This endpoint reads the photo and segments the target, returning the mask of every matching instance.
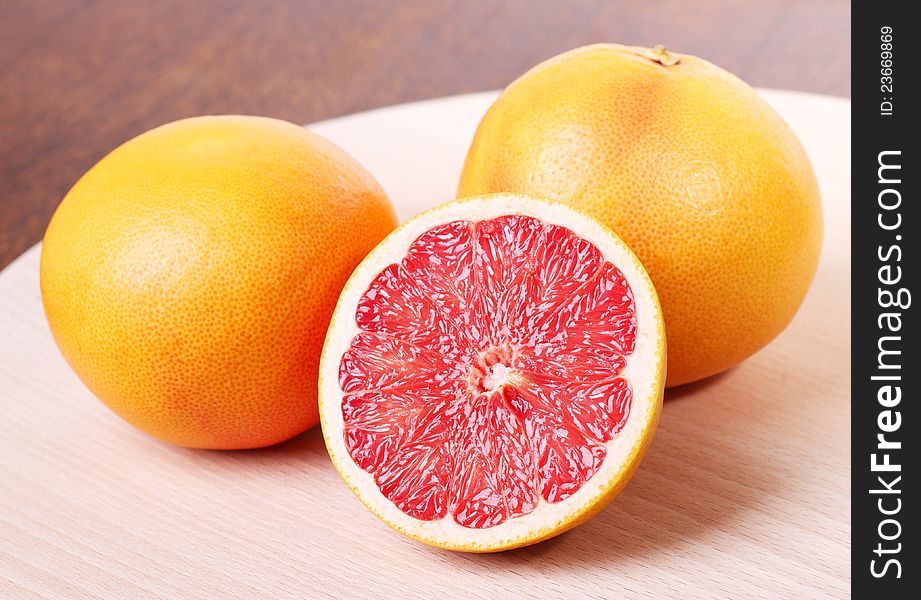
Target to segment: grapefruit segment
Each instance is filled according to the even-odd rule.
[[[486,551],[524,545],[565,530],[599,508],[627,482],[649,440],[660,409],[664,371],[664,343],[661,313],[650,281],[634,256],[612,232],[585,216],[560,205],[520,196],[499,196],[456,201],[417,216],[384,241],[355,272],[343,292],[330,327],[321,367],[321,418],[330,455],[345,480],[370,509],[398,530],[428,543],[456,549]]]

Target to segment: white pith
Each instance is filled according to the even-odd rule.
[[[482,386],[485,391],[492,391],[497,389],[504,384],[509,383],[511,378],[511,371],[505,364],[500,362],[492,366],[483,378]]]
[[[414,217],[386,238],[357,268],[343,290],[327,335],[320,366],[319,408],[323,432],[332,461],[357,496],[378,516],[397,530],[433,545],[470,550],[492,550],[521,545],[552,530],[561,529],[591,507],[628,473],[640,458],[640,446],[657,416],[661,400],[664,364],[661,313],[648,276],[627,246],[603,225],[563,205],[516,195],[495,195],[446,203]],[[619,268],[630,284],[634,294],[638,326],[635,350],[628,358],[622,375],[630,384],[633,394],[629,416],[622,430],[607,444],[607,455],[599,471],[575,493],[564,501],[549,503],[541,499],[536,509],[527,515],[512,518],[492,528],[472,529],[458,525],[450,514],[437,521],[422,521],[405,514],[380,492],[372,475],[359,467],[351,458],[344,442],[341,406],[343,394],[338,381],[339,362],[354,336],[360,332],[354,317],[358,301],[377,275],[386,267],[402,260],[412,242],[420,235],[436,225],[456,220],[478,221],[512,214],[522,214],[565,227],[596,246],[605,258]]]

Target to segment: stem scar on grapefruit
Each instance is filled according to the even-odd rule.
[[[342,292],[328,332],[322,357],[319,390],[321,422],[330,457],[344,480],[369,509],[395,530],[425,543],[454,550],[485,552],[524,546],[563,532],[593,515],[626,485],[650,442],[661,408],[665,374],[664,323],[654,288],[642,265],[617,235],[593,219],[563,205],[518,195],[493,195],[450,202],[416,216],[387,237],[356,269]]]

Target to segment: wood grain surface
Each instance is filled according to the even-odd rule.
[[[848,96],[850,92],[850,3],[845,0],[629,0],[504,0],[321,1],[317,0],[3,0],[0,4],[0,270],[40,238],[55,207],[75,180],[104,154],[123,141],[164,122],[196,114],[247,113],[267,115],[304,123],[397,103],[502,87],[538,61],[576,46],[601,41],[648,45],[664,43],[679,51],[704,56],[756,85]]]
[[[494,555],[464,555],[434,549],[402,537],[383,525],[354,498],[331,466],[318,428],[275,448],[241,452],[192,451],[158,443],[114,416],[82,386],[55,348],[41,312],[36,247],[0,275],[0,598],[162,598],[166,599],[435,598],[843,598],[849,590],[849,424],[850,104],[845,100],[791,93],[765,92],[765,96],[799,134],[819,176],[825,215],[825,241],[819,271],[805,303],[790,327],[771,345],[736,369],[710,380],[668,391],[661,422],[645,461],[625,491],[592,520],[570,532],[536,546]],[[403,218],[452,196],[474,126],[494,96],[478,94],[390,108],[318,124],[311,128],[336,142],[379,175]]]

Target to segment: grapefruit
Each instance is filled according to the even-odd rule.
[[[190,118],[159,127],[123,144],[95,165],[74,185],[56,211],[46,233],[41,258],[41,289],[47,320],[61,352],[88,388],[121,417],[153,436],[183,446],[220,449],[253,448],[281,442],[317,424],[317,367],[328,321],[341,288],[355,266],[397,223],[387,196],[372,176],[338,147],[296,125],[274,119],[239,116]]]
[[[790,128],[746,83],[703,59],[664,50],[604,44],[576,49],[539,64],[508,86],[483,117],[467,156],[459,186],[459,196],[501,192],[526,193],[561,201],[590,214],[614,229],[641,259],[656,286],[666,320],[669,362],[668,386],[690,382],[730,368],[763,347],[789,323],[803,300],[817,267],[822,235],[822,216],[817,182],[806,154]]]
[[[587,519],[624,487],[648,446],[660,413],[665,373],[664,324],[653,286],[637,258],[615,234],[598,222],[563,205],[511,194],[453,201],[416,216],[387,237],[357,268],[343,290],[329,328],[321,362],[320,409],[323,432],[332,461],[349,487],[372,512],[399,532],[426,543],[455,550],[486,552],[522,546],[553,536]]]

